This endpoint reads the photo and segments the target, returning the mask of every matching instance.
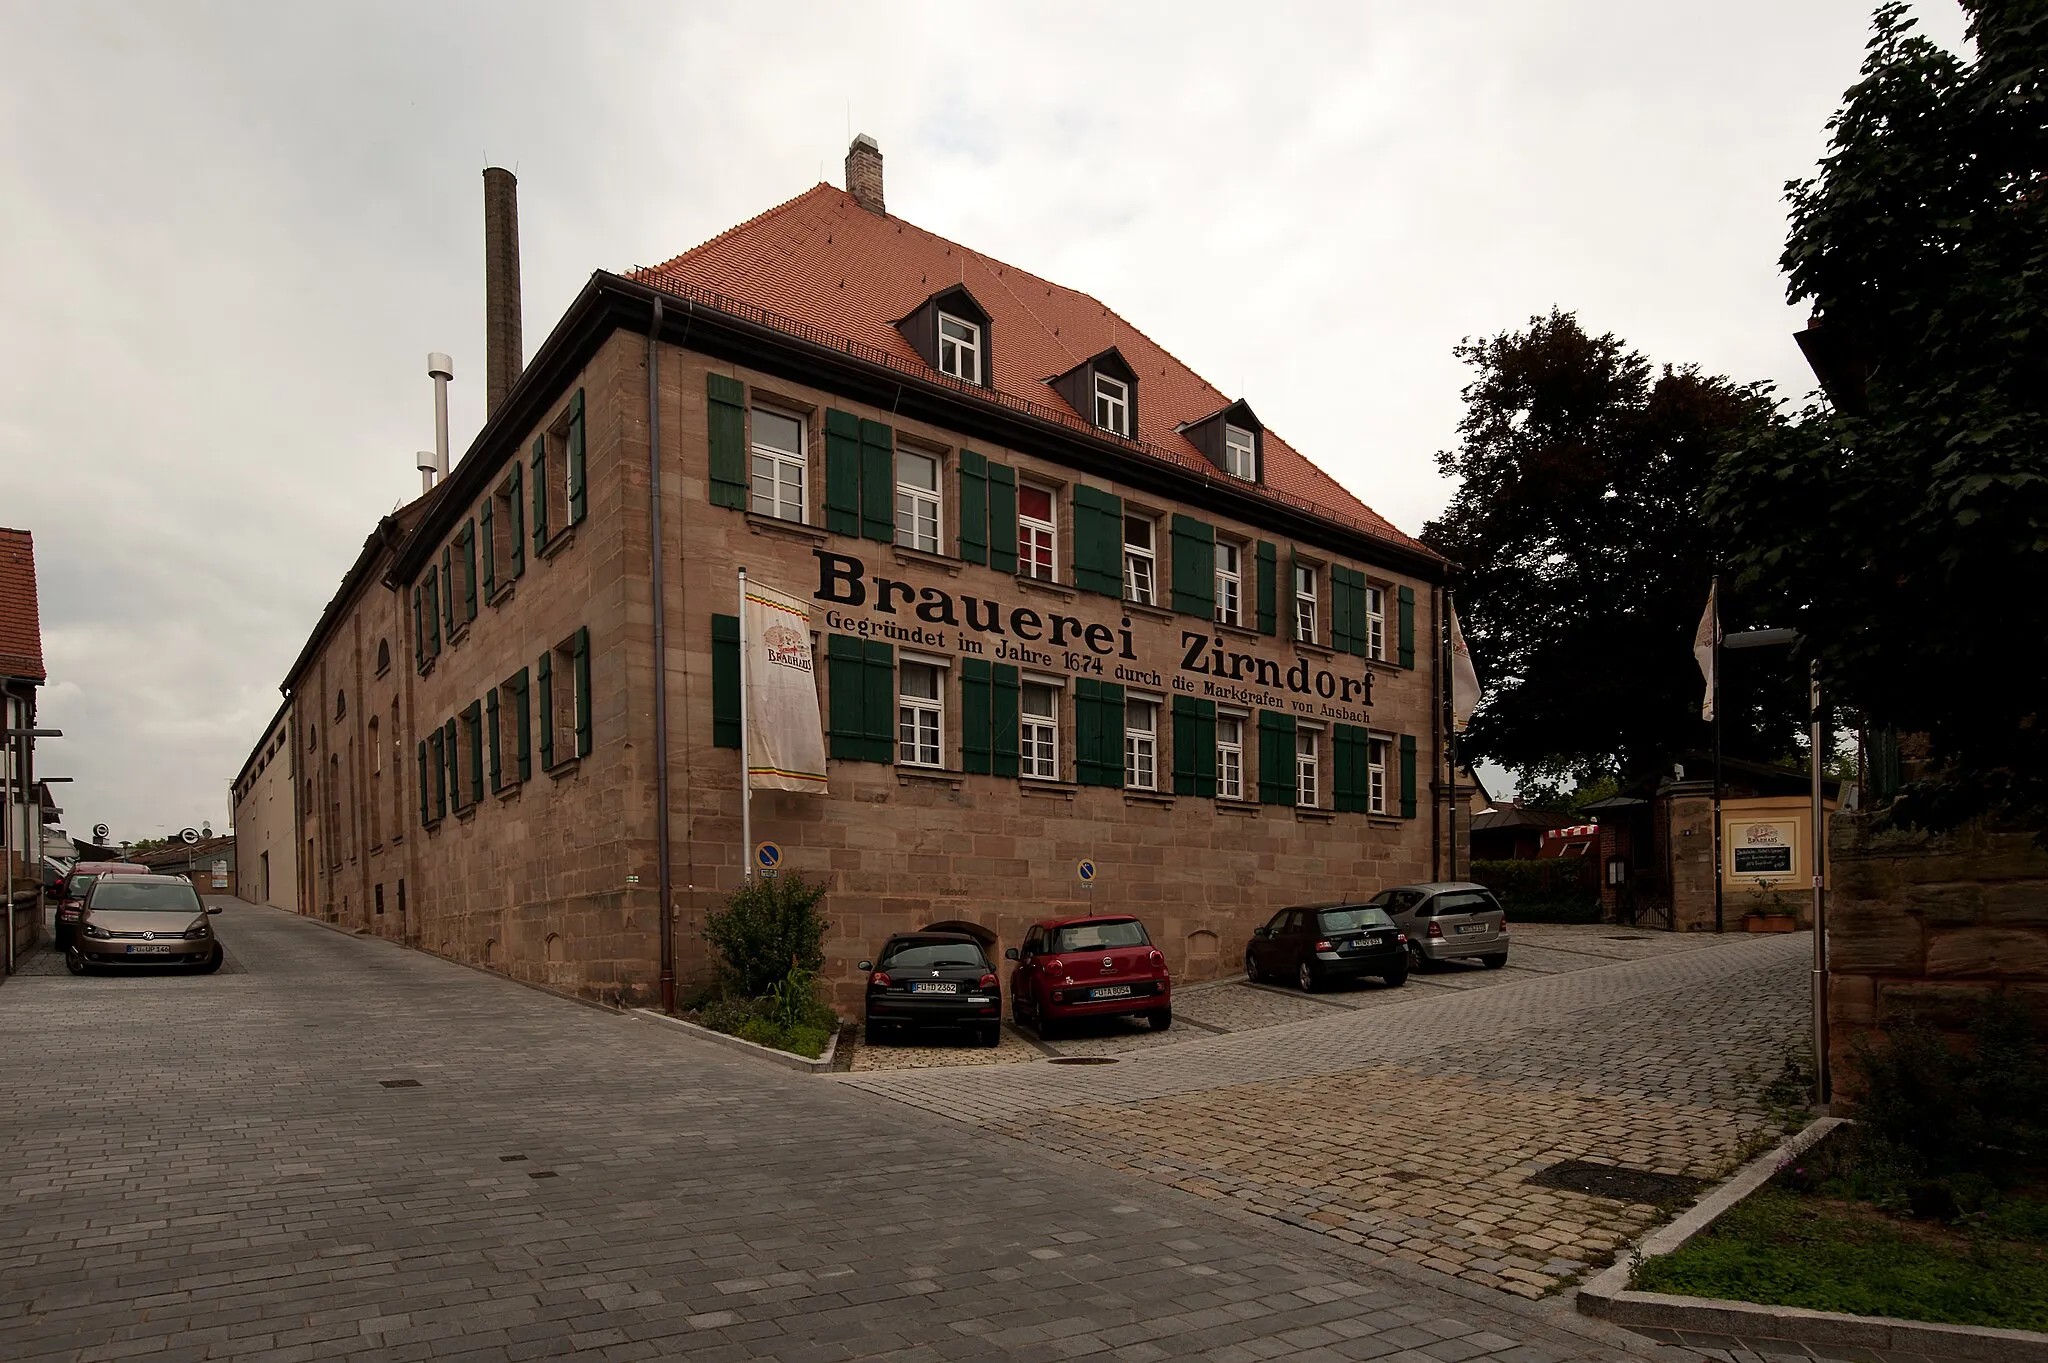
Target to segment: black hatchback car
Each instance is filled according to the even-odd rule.
[[[1367,904],[1337,903],[1284,908],[1265,926],[1255,930],[1245,952],[1245,973],[1249,982],[1288,981],[1311,993],[1329,982],[1377,976],[1390,986],[1404,985],[1409,969],[1406,937],[1382,908]]]
[[[968,1028],[983,1047],[999,1044],[1002,1009],[999,978],[977,939],[963,933],[920,932],[895,935],[888,939],[875,962],[861,961],[858,968],[869,973],[865,1001],[866,1038],[872,1045],[882,1034],[939,1026]]]

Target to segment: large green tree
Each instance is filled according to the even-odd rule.
[[[1917,35],[1901,4],[1879,9],[1861,77],[1832,121],[1830,146],[1816,177],[1787,186],[1792,222],[1783,260],[1792,301],[1811,300],[1815,324],[1802,340],[1830,395],[1793,422],[1762,428],[1720,467],[1709,504],[1746,589],[1808,635],[1831,690],[1871,724],[1930,736],[1933,776],[1909,795],[1905,813],[1940,823],[2001,806],[2039,816],[2048,806],[2048,744],[2043,711],[2048,689],[2048,311],[2048,0],[1965,0],[1975,60],[1964,61]]]
[[[1777,420],[1767,389],[1703,374],[1696,367],[1656,366],[1611,334],[1589,335],[1571,313],[1553,311],[1518,331],[1460,344],[1455,353],[1471,367],[1458,448],[1439,453],[1438,464],[1459,486],[1444,514],[1424,527],[1423,540],[1460,565],[1456,596],[1464,632],[1488,692],[1467,736],[1466,752],[1520,770],[1526,787],[1540,791],[1636,773],[1708,744],[1711,732],[1699,716],[1702,682],[1689,651],[1718,555],[1701,503],[1716,460]],[[1793,701],[1780,668],[1733,672],[1724,699],[1730,753],[1767,759],[1784,756],[1794,744]]]

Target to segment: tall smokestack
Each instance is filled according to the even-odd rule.
[[[863,209],[880,216],[886,216],[883,180],[883,159],[876,140],[864,133],[855,137],[849,147],[845,162],[845,189]]]
[[[486,295],[486,361],[487,417],[495,415],[523,368],[522,317],[516,176],[501,167],[488,167],[483,172],[485,207]]]

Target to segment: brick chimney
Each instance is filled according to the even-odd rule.
[[[855,137],[849,147],[845,163],[845,188],[861,207],[879,216],[886,216],[883,182],[883,158],[875,139],[864,133]]]
[[[516,176],[501,167],[489,167],[483,171],[485,197],[486,305],[486,418],[496,412],[521,373],[523,365],[522,312],[516,188]]]

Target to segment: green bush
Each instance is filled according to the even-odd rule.
[[[2025,1006],[2001,994],[1987,995],[1971,1022],[1968,1043],[1956,1045],[1917,1019],[1891,1029],[1880,1044],[1860,1038],[1853,1055],[1865,1085],[1855,1107],[1867,1133],[1904,1171],[1927,1177],[1943,1177],[1982,1167],[1994,1151],[2003,1161],[2048,1159],[2048,1056],[2044,1056],[2040,1028]]]
[[[1593,862],[1585,858],[1479,860],[1471,863],[1469,878],[1492,889],[1513,921],[1557,923],[1594,923],[1602,919]]]
[[[709,915],[704,935],[720,956],[720,987],[726,996],[750,1000],[764,998],[796,970],[816,973],[823,965],[822,943],[828,924],[817,911],[826,888],[795,874],[752,877],[728,897],[726,907]]]

